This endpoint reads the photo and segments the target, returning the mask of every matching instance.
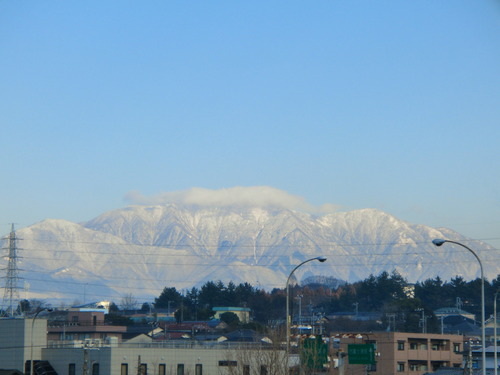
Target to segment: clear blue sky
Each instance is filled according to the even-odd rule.
[[[0,234],[8,233],[11,221],[21,228],[50,217],[84,222],[106,211],[127,205],[124,196],[132,190],[147,196],[199,187],[215,190],[237,186],[270,186],[301,197],[314,206],[332,202],[344,209],[377,208],[414,223],[448,227],[473,238],[486,239],[500,249],[500,23],[500,2],[491,0],[351,1],[163,1],[0,2],[0,122],[1,126],[0,169]]]

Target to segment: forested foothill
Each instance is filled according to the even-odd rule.
[[[480,321],[481,305],[481,278],[467,281],[458,276],[448,281],[444,281],[438,277],[413,284],[408,283],[400,274],[395,271],[391,273],[383,272],[377,276],[371,275],[364,280],[352,283],[340,282],[334,287],[316,282],[303,285],[290,285],[290,299],[293,305],[291,309],[295,320],[299,315],[304,319],[316,320],[323,317],[326,327],[337,331],[359,329],[369,330],[394,329],[399,331],[416,332],[421,331],[421,317],[426,316],[426,332],[440,332],[440,323],[434,314],[435,310],[446,307],[456,307],[476,315],[476,320]],[[199,288],[194,287],[185,293],[181,293],[174,287],[166,287],[153,303],[156,309],[173,308],[177,320],[205,320],[211,318],[213,314],[212,308],[218,306],[247,307],[251,309],[253,326],[268,326],[283,323],[286,303],[286,290],[277,288],[269,292],[246,283],[239,284],[208,281]],[[500,288],[500,275],[492,281],[485,280],[486,318],[493,314],[493,300],[495,292]],[[377,313],[378,318],[371,320],[353,320],[352,315]]]

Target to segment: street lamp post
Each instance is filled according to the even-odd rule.
[[[46,311],[50,311],[53,309],[44,308],[40,308],[36,313],[32,319],[31,336],[30,363],[30,375],[33,375],[34,368],[33,357],[34,337],[34,328],[35,320],[39,314],[43,311],[48,310]]]
[[[498,375],[498,369],[497,348],[497,301],[498,293],[500,292],[500,288],[495,292],[494,297],[494,367],[495,365],[494,375]]]
[[[420,319],[422,326],[422,333],[426,333],[426,319],[425,312],[424,308],[418,308],[414,310],[417,312],[421,312],[422,314],[422,318]]]
[[[484,272],[483,266],[481,261],[477,254],[471,249],[467,246],[461,243],[455,241],[440,239],[435,239],[431,242],[438,247],[442,245],[447,242],[461,246],[471,252],[477,260],[480,266],[481,278],[481,300],[482,310],[481,314],[482,334],[482,374],[486,375],[486,351],[485,328],[485,290],[484,285],[485,281]]]
[[[302,262],[293,269],[289,275],[286,282],[286,359],[287,371],[288,373],[289,365],[290,343],[290,328],[291,320],[290,322],[289,301],[289,283],[291,278],[294,273],[298,268],[306,263],[316,260],[320,262],[324,262],[328,259],[322,255],[318,257],[312,258]]]

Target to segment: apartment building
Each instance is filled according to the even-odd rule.
[[[84,311],[81,309],[70,309],[60,319],[50,321],[48,325],[47,339],[50,346],[63,345],[68,345],[71,341],[96,340],[106,341],[113,338],[120,342],[122,341],[122,337],[126,332],[126,326],[105,325],[104,320],[104,313],[103,309],[99,309]]]
[[[432,372],[442,368],[461,368],[463,360],[463,335],[449,335],[418,333],[390,332],[379,332],[375,333],[339,334],[334,336],[339,348],[332,350],[337,352],[332,354],[338,358],[338,367],[331,372],[338,375],[349,374],[362,374],[369,373],[375,375],[379,374],[388,375],[421,375],[427,372]],[[350,344],[373,344],[375,351],[375,364],[349,364],[348,350]]]

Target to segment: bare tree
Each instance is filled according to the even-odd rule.
[[[128,293],[124,295],[123,295],[121,299],[121,306],[122,310],[133,310],[137,309],[138,305],[138,301],[137,300],[132,294],[133,293]]]
[[[285,348],[283,345],[283,338],[276,334],[274,334],[265,338],[258,343],[243,343],[239,346],[228,350],[227,356],[228,360],[224,364],[227,369],[226,374],[231,375],[288,375],[287,367],[288,367]]]

